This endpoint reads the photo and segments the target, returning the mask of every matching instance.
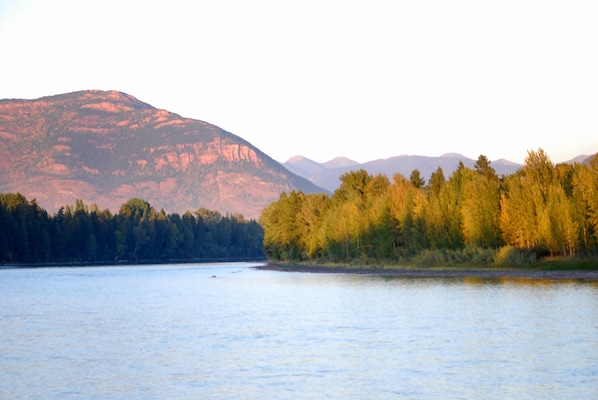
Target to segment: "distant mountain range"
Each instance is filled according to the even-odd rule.
[[[164,208],[167,213],[194,211],[201,207],[225,213],[240,213],[249,218],[256,218],[265,206],[278,198],[282,191],[300,190],[309,193],[324,191],[311,182],[290,172],[274,160],[241,138],[206,122],[185,118],[165,110],[159,110],[127,94],[115,91],[83,91],[31,100],[0,100],[0,193],[19,192],[30,200],[35,198],[39,205],[52,214],[62,206],[75,204],[76,198],[116,212],[129,198],[140,197],[158,209]]]
[[[363,169],[372,174],[384,173],[390,180],[395,173],[399,173],[408,178],[416,168],[427,183],[432,173],[441,167],[446,178],[457,169],[460,160],[466,167],[473,168],[477,160],[470,159],[460,154],[448,153],[437,157],[404,155],[361,163],[342,157],[336,158],[324,163],[319,163],[302,156],[296,156],[283,163],[286,168],[296,174],[310,180],[316,185],[332,192],[338,188],[340,183],[339,177],[343,174],[352,170]],[[489,164],[494,168],[498,175],[507,175],[516,172],[522,165],[503,159],[497,159]],[[589,155],[579,156],[567,162],[587,162]]]

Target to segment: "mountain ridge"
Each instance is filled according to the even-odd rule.
[[[310,193],[324,191],[305,179],[287,170],[277,162],[242,138],[207,122],[183,117],[168,111],[155,108],[126,93],[115,91],[86,90],[29,100],[15,99],[0,99],[0,192],[19,192],[51,211],[80,199],[115,212],[130,198],[141,197],[156,208],[179,213],[205,208],[225,213],[238,213],[250,218],[256,218],[264,207],[285,191],[300,190]]]
[[[293,156],[283,164],[286,168],[307,179],[319,186],[331,192],[337,189],[340,184],[339,176],[352,170],[364,168],[369,174],[383,173],[391,179],[393,174],[399,173],[408,178],[413,170],[417,169],[426,182],[434,171],[441,167],[446,177],[456,170],[460,161],[469,168],[473,168],[476,161],[461,154],[452,152],[443,154],[437,157],[429,156],[403,154],[385,159],[378,159],[361,163],[353,161],[353,164],[337,167],[328,167],[330,162],[339,158],[349,159],[342,157],[338,157],[327,162],[319,163],[301,155]],[[501,158],[490,162],[498,175],[507,175],[515,172],[524,165]],[[586,161],[593,155],[580,155],[565,163],[582,162]],[[311,170],[300,167],[303,165],[312,165]]]

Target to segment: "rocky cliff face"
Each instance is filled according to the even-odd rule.
[[[301,190],[308,193],[324,191],[305,179],[294,175],[245,140],[206,122],[185,118],[164,110],[156,109],[122,92],[84,91],[32,100],[0,100],[0,192],[20,192],[29,199],[36,198],[39,205],[53,214],[61,206],[74,203],[77,198],[115,212],[131,197],[139,197],[168,212],[192,211],[202,207],[226,213],[240,213],[249,218],[256,218],[264,206],[277,199],[282,191]]]

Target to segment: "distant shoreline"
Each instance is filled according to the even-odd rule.
[[[132,261],[126,260],[87,262],[63,262],[41,263],[28,263],[0,264],[0,269],[39,268],[55,268],[82,267],[127,266],[157,265],[174,264],[198,264],[221,263],[250,262],[267,262],[266,258],[246,257],[225,257],[221,258],[187,259],[157,260],[144,260]]]
[[[562,270],[522,269],[466,268],[457,268],[453,267],[441,268],[426,268],[396,267],[392,268],[372,267],[354,267],[334,266],[304,265],[277,263],[269,263],[262,266],[252,267],[252,269],[304,273],[334,273],[360,275],[405,277],[440,278],[505,278],[545,279],[562,280],[598,280],[598,270]]]

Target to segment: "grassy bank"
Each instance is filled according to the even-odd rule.
[[[583,259],[554,257],[554,258],[547,257],[527,267],[542,270],[569,270],[592,271],[598,271],[598,259]]]
[[[340,267],[361,269],[366,268],[391,269],[408,269],[435,268],[448,269],[452,268],[459,269],[467,268],[480,269],[523,269],[558,270],[598,270],[598,256],[558,257],[552,257],[527,249],[522,249],[510,246],[505,246],[498,249],[481,248],[473,246],[468,246],[460,249],[450,250],[446,249],[424,250],[415,255],[394,260],[369,258],[365,257],[354,258],[348,261],[332,260],[321,258],[310,260],[281,261],[285,264],[320,266],[330,268]]]
[[[471,247],[457,250],[426,250],[411,258],[402,260],[379,260],[363,258],[357,258],[347,262],[335,262],[327,260],[281,261],[271,261],[262,269],[299,272],[316,272],[345,273],[403,276],[448,276],[463,277],[467,276],[490,277],[556,278],[571,279],[598,279],[598,258],[584,257],[540,257],[532,251],[508,247],[497,249],[482,249]]]
[[[473,267],[465,265],[456,265],[432,266],[424,267],[412,265],[384,264],[370,264],[366,265],[331,263],[285,262],[270,262],[263,266],[253,267],[257,269],[304,273],[333,273],[367,275],[409,277],[458,278],[466,278],[499,279],[506,278],[576,280],[587,280],[598,281],[598,269],[595,264],[577,263],[567,263],[562,261],[539,262],[533,266],[519,267]]]

